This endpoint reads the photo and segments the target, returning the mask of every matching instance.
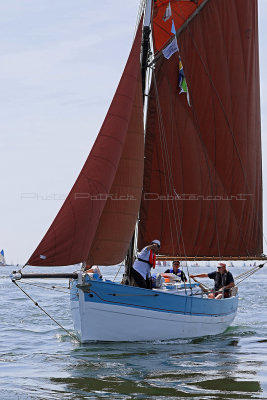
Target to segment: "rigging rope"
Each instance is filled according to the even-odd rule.
[[[148,68],[149,74],[151,73],[152,78],[148,80],[151,84],[152,79],[154,83],[156,96],[156,106],[158,110],[158,122],[159,126],[160,134],[161,149],[163,154],[163,165],[166,164],[165,167],[169,174],[164,174],[166,190],[168,190],[168,185],[172,193],[172,186],[170,178],[170,167],[168,164],[169,157],[168,156],[168,152],[167,143],[165,135],[165,131],[164,124],[161,112],[161,106],[160,108],[159,98],[157,90],[157,85],[155,76],[155,72],[153,68]],[[169,218],[170,228],[171,241],[173,249],[174,254],[174,240],[171,221],[171,213],[169,203],[167,200],[167,210]],[[177,232],[177,228],[176,217],[175,212],[174,211],[175,226]],[[153,48],[153,42],[151,39],[151,51]],[[152,6],[152,20],[153,18],[154,9]],[[153,33],[153,23],[151,26],[151,30]],[[167,180],[167,176],[169,179],[169,185]],[[176,231],[176,235],[178,238],[178,234]],[[148,105],[149,98],[147,102]],[[147,112],[146,115],[147,118]],[[179,244],[179,239],[178,242]]]
[[[122,266],[126,266],[122,263],[121,263],[119,268],[113,280],[113,282],[114,282],[118,275],[120,271]]]
[[[156,76],[154,70],[153,73],[154,83],[155,89],[156,101],[158,113],[158,120],[159,126],[162,155],[163,164],[165,172],[164,176],[167,193],[168,196],[168,187],[171,195],[174,196],[174,200],[171,201],[174,220],[175,232],[180,254],[183,253],[186,257],[186,252],[185,245],[182,232],[182,225],[178,206],[177,201],[177,193],[175,187],[174,182],[171,165],[171,158],[169,154],[167,141],[166,136],[166,131],[162,114],[157,84]],[[174,254],[174,240],[172,234],[172,221],[170,211],[169,202],[167,198],[167,204],[169,217],[169,221],[171,229],[171,233],[173,252]],[[180,237],[182,242],[182,252],[180,245]],[[178,229],[178,224],[179,226],[179,232]]]
[[[186,257],[186,252],[182,229],[182,225],[181,218],[177,201],[178,197],[179,198],[175,188],[171,165],[172,163],[172,157],[170,157],[168,149],[168,145],[166,137],[166,131],[162,114],[158,90],[157,82],[154,69],[152,69],[154,86],[155,88],[156,105],[158,112],[158,121],[159,127],[161,148],[162,154],[163,165],[166,173],[164,175],[167,194],[168,196],[168,187],[170,191],[170,194],[174,196],[174,200],[172,200],[172,210],[175,228],[175,232],[173,232],[172,227],[171,211],[170,210],[169,202],[167,199],[167,207],[169,219],[171,239],[172,246],[174,254],[174,235],[176,235],[176,238],[179,249],[180,254],[184,254]],[[187,273],[189,278],[190,288],[192,289],[189,273],[188,265],[186,265],[187,269]],[[168,76],[166,77],[169,87],[170,85],[169,81]],[[180,249],[182,244],[182,250]]]
[[[236,277],[234,278],[238,280],[238,279],[243,278],[235,285],[237,286],[243,281],[255,273],[263,267],[264,267],[264,266],[267,262],[264,263],[259,265],[255,267],[250,270],[244,272]]]
[[[156,104],[158,112],[157,111],[158,120],[160,135],[161,148],[162,152],[163,167],[165,167],[166,161],[167,157],[168,159],[168,154],[163,154],[169,151],[164,147],[164,143],[165,144],[163,139],[165,136],[165,131],[164,124],[162,116],[159,98],[157,83],[155,75],[155,71],[153,71],[153,78],[155,89],[156,100]],[[171,213],[169,203],[167,200],[167,207],[169,219],[170,229],[172,248],[173,246],[173,253],[174,251],[174,241],[172,229],[171,218]],[[169,178],[168,169],[168,164],[166,167],[167,173],[163,173],[165,180],[166,190],[166,192],[168,188],[167,175]],[[175,227],[176,225],[176,220],[175,222]]]
[[[162,153],[163,167],[166,163],[166,169],[168,173],[168,177],[170,178],[169,172],[171,168],[168,165],[168,147],[167,149],[165,130],[164,123],[161,111],[161,107],[159,99],[157,84],[154,67],[148,69],[151,70],[151,82],[153,78],[154,88],[155,86],[156,107],[158,111],[157,116],[158,116],[158,120],[160,136],[161,148]],[[171,219],[171,213],[169,203],[167,200],[167,210],[169,219],[170,229],[171,241],[174,254],[174,239],[173,235],[174,235],[172,228]],[[165,172],[164,176],[165,180],[166,192],[168,188],[167,175]],[[154,16],[154,7],[152,7],[152,21]],[[177,230],[176,217],[174,213],[176,232]],[[171,183],[169,178],[169,182],[170,192],[172,188]],[[151,31],[153,37],[153,24],[151,24]],[[151,50],[153,47],[153,40],[151,40],[151,45],[152,43]],[[180,248],[180,246],[178,239],[178,244]],[[163,157],[165,153],[165,158]],[[168,167],[170,168],[168,172]],[[177,231],[176,234],[178,237]],[[164,140],[165,137],[165,142]]]
[[[40,288],[48,290],[55,291],[63,293],[69,293],[69,288],[65,287],[66,288],[61,287],[57,287],[55,286],[49,287],[45,285],[32,283],[25,281],[23,283],[30,286],[40,287]],[[65,289],[67,289],[68,290],[63,290]],[[61,288],[62,290],[60,290]]]
[[[167,206],[170,228],[171,241],[174,255],[174,236],[176,236],[177,243],[179,248],[180,254],[184,254],[186,257],[186,252],[184,240],[182,230],[182,226],[181,219],[177,202],[177,193],[175,188],[173,176],[171,168],[171,158],[169,154],[165,128],[161,108],[155,71],[153,69],[153,79],[155,90],[155,94],[157,111],[159,128],[160,136],[160,140],[162,155],[163,165],[165,173],[164,174],[166,190],[168,196],[168,187],[171,195],[174,195],[174,199],[172,201],[172,212],[170,209],[169,201],[167,199]],[[189,272],[188,265],[186,264],[188,278],[191,291],[192,291],[192,285]],[[174,220],[175,233],[173,232],[172,225],[171,212]],[[180,240],[181,238],[182,246],[183,250],[181,251]],[[186,292],[186,285],[185,290]]]
[[[80,340],[73,334],[68,330],[65,328],[58,322],[45,310],[21,287],[18,284],[15,280],[12,280],[13,283],[29,298],[34,304],[36,306],[42,311],[55,323],[69,335],[73,339],[77,342],[80,343]]]

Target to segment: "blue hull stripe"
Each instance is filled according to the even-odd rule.
[[[193,312],[195,313],[180,310],[176,310],[163,308],[153,307],[154,308],[144,305],[142,306],[130,303],[119,302],[117,301],[112,301],[107,299],[101,298],[101,296],[97,293],[93,291],[90,291],[93,293],[101,300],[100,303],[105,303],[114,304],[122,306],[131,308],[146,309],[152,311],[156,311],[169,313],[178,314],[197,316],[218,317],[223,316],[230,315],[236,312],[236,309],[230,312],[216,314],[212,314],[201,312],[203,313],[199,313]],[[98,301],[94,300],[87,295],[87,297],[85,297],[85,301],[90,302],[99,303]],[[112,294],[110,294],[110,296],[115,296]],[[210,298],[209,301],[211,300]]]
[[[90,284],[90,293],[84,292],[84,298],[85,302],[98,303],[123,306],[124,307],[140,309],[158,312],[162,312],[175,314],[195,316],[218,317],[231,315],[236,313],[238,302],[238,297],[219,300],[204,298],[193,296],[180,295],[127,286],[111,282],[88,280],[86,283]],[[113,298],[122,296],[125,299],[118,301]],[[73,291],[77,290],[74,285]],[[74,292],[71,293],[73,298]]]

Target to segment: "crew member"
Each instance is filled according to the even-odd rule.
[[[102,275],[98,266],[86,265],[85,267],[85,271],[88,273],[98,274],[100,280],[101,278],[102,280]]]
[[[155,268],[156,260],[156,254],[158,254],[160,247],[160,240],[153,240],[150,245],[143,248],[134,262],[131,274],[132,285],[137,286],[143,288],[152,289],[151,268]]]
[[[172,273],[176,275],[181,281],[186,282],[187,282],[187,279],[185,273],[179,268],[180,266],[180,262],[178,260],[174,260],[172,263],[172,268],[165,271],[165,273]]]
[[[214,289],[215,293],[214,294],[210,294],[209,297],[212,298],[221,299],[222,297],[227,298],[231,296],[231,292],[230,289],[235,286],[233,275],[232,276],[231,272],[226,269],[226,264],[221,262],[220,262],[217,267],[217,271],[212,272],[207,274],[190,275],[191,278],[209,278],[214,280]]]

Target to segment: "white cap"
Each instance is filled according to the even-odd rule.
[[[220,261],[217,266],[217,268],[224,267],[226,267],[226,263],[221,261]]]
[[[153,244],[157,244],[160,248],[160,244],[161,245],[159,240],[154,240],[150,243]]]

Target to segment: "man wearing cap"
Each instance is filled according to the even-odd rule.
[[[216,299],[221,299],[222,297],[227,298],[231,296],[230,291],[231,288],[235,286],[233,275],[226,268],[226,264],[221,262],[220,262],[217,267],[217,271],[212,272],[207,274],[190,275],[191,278],[209,278],[214,280],[214,284],[215,296]]]
[[[133,265],[132,272],[131,270],[132,285],[144,288],[150,289],[152,288],[151,271],[151,267],[155,268],[156,259],[156,255],[159,251],[160,245],[160,240],[152,240],[151,244],[142,249],[138,255]]]

